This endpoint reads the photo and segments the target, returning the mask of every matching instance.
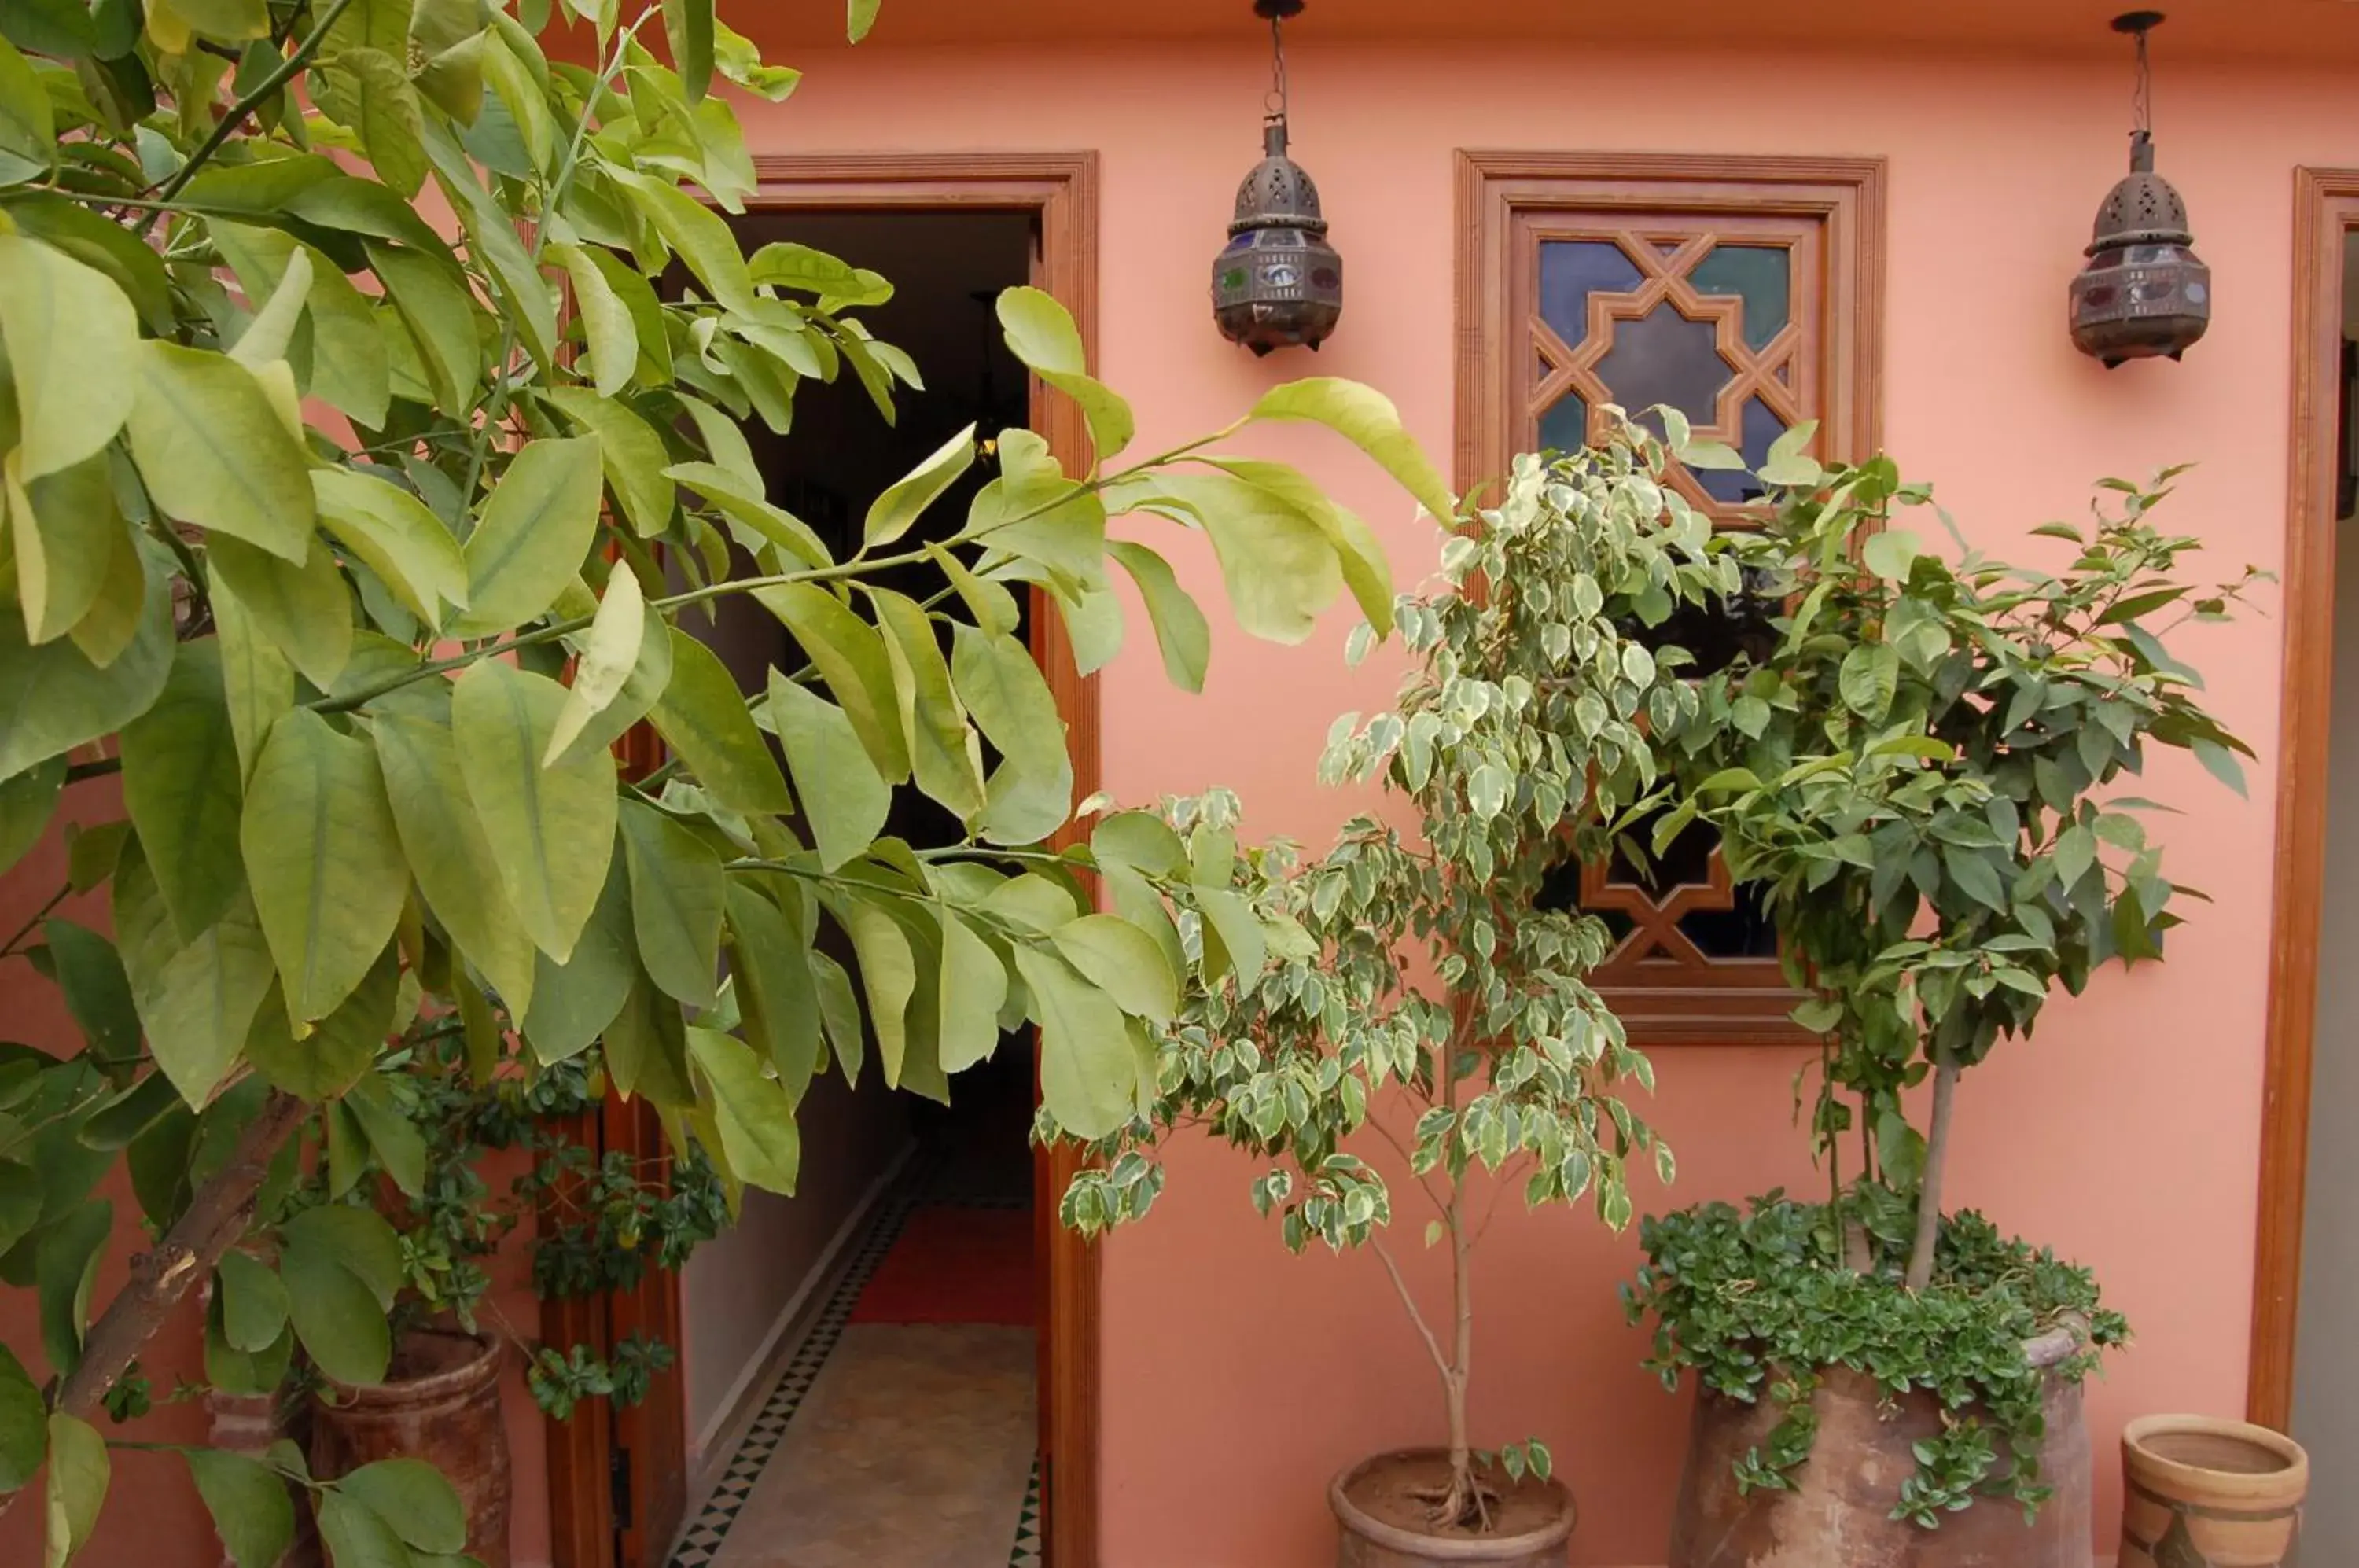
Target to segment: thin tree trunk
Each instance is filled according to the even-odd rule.
[[[1909,1290],[1921,1292],[1930,1284],[1939,1238],[1943,1182],[1955,1089],[1960,1069],[1949,1048],[1936,1045],[1932,1113],[1919,1188],[1916,1230],[1905,1282]]]
[[[56,1409],[87,1420],[100,1409],[105,1397],[191,1287],[209,1277],[222,1256],[243,1236],[252,1218],[253,1203],[276,1157],[306,1118],[311,1107],[295,1096],[275,1090],[243,1134],[228,1163],[196,1191],[187,1210],[151,1250],[134,1258],[131,1277],[89,1329],[80,1363],[60,1387]]]
[[[1454,1324],[1452,1364],[1447,1379],[1451,1465],[1455,1477],[1471,1478],[1471,1445],[1466,1410],[1466,1390],[1469,1382],[1473,1328],[1470,1272],[1470,1244],[1462,1225],[1463,1180],[1453,1185],[1448,1222],[1451,1234]]]

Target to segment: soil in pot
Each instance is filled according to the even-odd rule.
[[[1330,1487],[1330,1499],[1342,1529],[1337,1568],[1421,1568],[1430,1564],[1479,1565],[1483,1568],[1558,1568],[1566,1562],[1566,1543],[1575,1522],[1574,1499],[1561,1482],[1527,1477],[1514,1483],[1495,1471],[1484,1475],[1499,1497],[1491,1508],[1493,1530],[1440,1529],[1431,1522],[1431,1496],[1448,1488],[1451,1466],[1441,1451],[1407,1451],[1376,1456],[1343,1474]]]
[[[1935,1397],[1921,1392],[1887,1401],[1873,1379],[1842,1367],[1824,1370],[1813,1405],[1820,1422],[1812,1452],[1789,1489],[1740,1493],[1733,1465],[1750,1450],[1765,1448],[1780,1414],[1767,1403],[1750,1405],[1706,1391],[1699,1396],[1669,1553],[1670,1568],[2091,1568],[2093,1535],[2090,1450],[2079,1385],[2050,1374],[2045,1390],[2046,1436],[2041,1454],[2042,1482],[2055,1490],[2029,1525],[2014,1504],[1992,1499],[1944,1517],[1934,1530],[1889,1518],[1904,1483],[1916,1470],[1913,1444],[1941,1431],[1941,1413]]]
[[[2310,1472],[2307,1454],[2298,1443],[2279,1433],[2249,1424],[2200,1417],[2156,1416],[2132,1421],[2122,1436],[2125,1489],[2120,1568],[2275,1568],[2292,1560]]]
[[[370,1387],[332,1386],[315,1404],[309,1456],[314,1475],[324,1479],[341,1475],[367,1464],[388,1458],[415,1458],[435,1465],[454,1486],[468,1521],[465,1551],[489,1568],[508,1568],[513,1475],[499,1392],[504,1346],[495,1336],[429,1329],[409,1332],[397,1344],[386,1383]]]

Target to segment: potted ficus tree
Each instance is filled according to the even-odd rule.
[[[1369,1288],[1395,1291],[1441,1395],[1433,1448],[1380,1454],[1351,1467],[1330,1488],[1346,1565],[1562,1563],[1575,1508],[1539,1438],[1479,1448],[1467,1414],[1477,1323],[1470,1258],[1495,1189],[1517,1185],[1530,1204],[1590,1203],[1611,1226],[1630,1220],[1629,1164],[1651,1158],[1669,1179],[1670,1154],[1619,1096],[1625,1082],[1651,1087],[1651,1070],[1584,977],[1614,944],[1603,922],[1549,898],[1552,870],[1604,851],[1615,824],[1658,784],[1655,735],[1674,733],[1694,717],[1694,693],[1675,677],[1683,656],[1647,642],[1647,626],[1738,585],[1735,560],[1703,517],[1658,479],[1662,448],[1634,428],[1596,450],[1517,462],[1499,507],[1474,515],[1443,549],[1439,591],[1398,600],[1394,619],[1414,663],[1389,711],[1339,720],[1321,768],[1327,782],[1377,780],[1397,810],[1353,818],[1322,855],[1234,848],[1235,801],[1223,794],[1105,820],[1093,836],[1094,856],[1120,908],[1170,895],[1198,964],[1177,1024],[1157,1044],[1159,1092],[1065,1194],[1064,1220],[1089,1232],[1143,1214],[1161,1187],[1156,1145],[1175,1128],[1200,1126],[1266,1163],[1250,1193],[1290,1248],[1367,1247],[1382,1263]],[[1448,1257],[1447,1302],[1421,1301],[1396,1253],[1392,1189],[1404,1171],[1431,1207],[1424,1241]],[[1367,1160],[1361,1134],[1392,1149],[1397,1163]]]
[[[1931,552],[1895,516],[1930,502],[1885,459],[1825,472],[1800,452],[1804,432],[1765,469],[1773,506],[1744,553],[1773,616],[1764,647],[1697,682],[1702,719],[1683,735],[1685,799],[1658,824],[1658,842],[1700,817],[1719,831],[1733,875],[1763,889],[1800,1004],[1793,1018],[1822,1042],[1806,1116],[1824,1197],[1703,1204],[1647,1222],[1630,1315],[1655,1322],[1652,1366],[1670,1387],[1693,1370],[1701,1391],[1670,1557],[1674,1568],[1746,1568],[1774,1563],[2084,1568],[2090,1560],[2089,1460],[2078,1385],[2127,1326],[2102,1305],[2093,1275],[1942,1203],[1962,1078],[2006,1039],[2027,1037],[2055,990],[2079,993],[2098,967],[2158,958],[2176,898],[2128,780],[2161,748],[2182,750],[2240,789],[2239,743],[2199,705],[2200,680],[2161,640],[2181,620],[2223,617],[2256,574],[2215,589],[2190,586],[2179,568],[2197,540],[2159,531],[2147,516],[2169,486],[2107,481],[2089,527],[2044,526],[2071,553],[2052,572]]]

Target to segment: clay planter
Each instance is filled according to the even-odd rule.
[[[2045,1389],[2046,1437],[2040,1460],[2042,1482],[2055,1490],[2028,1526],[2018,1505],[1995,1498],[1943,1517],[1936,1530],[1888,1517],[1916,1465],[1911,1444],[1938,1434],[1942,1424],[1936,1397],[1916,1392],[1888,1406],[1874,1379],[1844,1368],[1829,1368],[1812,1402],[1820,1423],[1812,1453],[1790,1490],[1759,1490],[1740,1497],[1733,1462],[1767,1441],[1779,1416],[1768,1404],[1749,1405],[1705,1390],[1698,1399],[1669,1554],[1669,1568],[2092,1568],[2091,1449],[2078,1385],[2050,1375]]]
[[[454,1486],[469,1523],[465,1551],[489,1568],[509,1568],[508,1527],[512,1498],[511,1462],[500,1400],[504,1344],[490,1334],[469,1335],[453,1330],[418,1330],[406,1334],[396,1347],[387,1379],[382,1386],[351,1388],[336,1385],[315,1402],[309,1457],[314,1475],[326,1480],[383,1458],[413,1458],[432,1464]]]
[[[1426,1568],[1436,1563],[1465,1568],[1563,1568],[1577,1511],[1571,1493],[1560,1482],[1527,1480],[1507,1488],[1498,1508],[1499,1529],[1492,1532],[1434,1534],[1420,1527],[1419,1505],[1403,1496],[1408,1488],[1446,1485],[1449,1475],[1447,1454],[1440,1450],[1411,1450],[1376,1455],[1338,1475],[1329,1487],[1329,1501],[1341,1527],[1337,1568]]]
[[[2294,1441],[2266,1428],[2201,1417],[2154,1416],[2132,1421],[2122,1436],[2125,1492],[2119,1568],[2275,1568],[2290,1559],[2298,1536],[2300,1508],[2309,1481],[2309,1456]]]

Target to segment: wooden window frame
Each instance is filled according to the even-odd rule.
[[[1880,446],[1886,162],[1883,158],[1460,150],[1456,164],[1456,485],[1462,494],[1496,478],[1527,438],[1529,368],[1525,321],[1538,286],[1524,242],[1535,233],[1596,238],[1595,218],[1628,214],[1627,232],[1647,234],[1648,213],[1724,216],[1732,231],[1792,234],[1797,222],[1815,227],[1824,288],[1796,316],[1793,330],[1820,336],[1816,363],[1795,373],[1795,393],[1819,403],[1816,452],[1827,461],[1858,461]],[[1706,983],[1631,985],[1603,975],[1599,985],[1639,1041],[1651,1044],[1747,1045],[1798,1042],[1808,1038],[1785,1017],[1795,997],[1773,960],[1705,960],[1712,974]],[[1725,877],[1715,854],[1712,887],[1672,894],[1664,908],[1674,909],[1723,892]],[[1602,866],[1583,870],[1583,904],[1603,907]],[[1725,517],[1742,508],[1707,502],[1709,510]]]

